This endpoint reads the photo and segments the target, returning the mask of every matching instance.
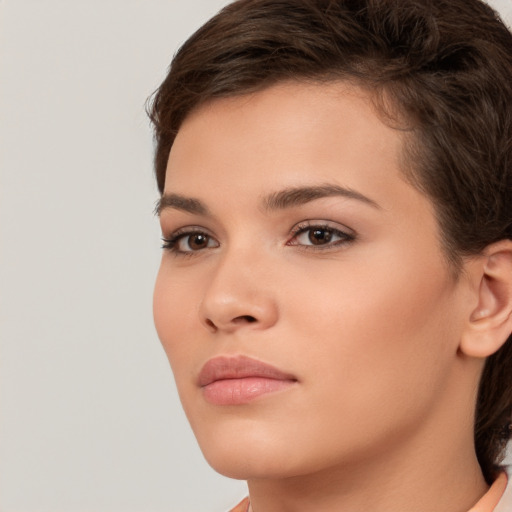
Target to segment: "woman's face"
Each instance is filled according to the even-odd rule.
[[[236,478],[300,475],[338,465],[348,465],[398,447],[420,435],[445,413],[443,398],[453,386],[459,337],[468,309],[465,280],[453,280],[440,246],[438,228],[430,202],[401,177],[402,134],[382,123],[364,91],[345,85],[279,84],[252,95],[214,101],[191,114],[180,129],[170,154],[160,215],[165,247],[155,289],[154,312],[157,330],[171,364],[183,406],[207,460],[220,472]]]

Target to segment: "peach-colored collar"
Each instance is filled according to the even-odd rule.
[[[501,473],[497,479],[494,482],[488,491],[468,512],[493,512],[498,503],[502,497],[504,493],[505,489],[507,485],[507,477],[506,473]]]

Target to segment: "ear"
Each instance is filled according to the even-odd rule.
[[[472,311],[466,328],[461,338],[460,349],[462,353],[471,357],[484,358],[493,354],[506,342],[512,331],[512,240],[503,240],[488,246],[478,258],[478,264],[472,267],[471,271],[477,283],[477,304]]]

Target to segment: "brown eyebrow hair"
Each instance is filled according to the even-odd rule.
[[[159,216],[162,211],[167,208],[174,208],[188,213],[202,215],[208,215],[209,211],[205,204],[201,201],[195,198],[186,197],[178,194],[171,193],[169,194],[163,194],[156,204],[155,210],[155,214]]]
[[[264,199],[264,209],[271,210],[283,209],[304,204],[317,199],[334,196],[341,196],[346,198],[358,200],[376,208],[380,209],[378,203],[364,195],[350,188],[342,187],[337,185],[325,184],[326,185],[287,188],[283,190],[271,194]]]
[[[305,204],[314,200],[326,197],[336,196],[340,196],[361,201],[373,207],[380,209],[378,203],[353,189],[330,184],[326,185],[299,187],[292,187],[272,193],[262,199],[263,209],[268,211],[284,209]],[[166,208],[174,208],[188,213],[200,215],[210,215],[210,211],[204,203],[198,199],[177,194],[171,193],[162,195],[155,208],[155,214],[158,215]]]

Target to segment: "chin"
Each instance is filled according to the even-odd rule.
[[[258,425],[245,425],[246,429],[237,422],[239,426],[235,429],[227,425],[204,429],[195,430],[196,437],[205,459],[214,470],[223,475],[230,478],[244,480],[256,478],[276,478],[292,476],[301,472],[297,465],[298,460],[294,460],[292,446],[296,444],[283,442],[282,436],[277,432],[271,432],[264,428],[254,428]]]
[[[212,468],[217,472],[229,478],[240,480],[263,479],[274,479],[290,477],[299,475],[301,472],[299,468],[290,467],[289,459],[286,464],[283,464],[283,460],[287,460],[285,456],[278,454],[273,450],[266,453],[256,447],[245,449],[242,451],[232,447],[224,449],[218,449],[214,451],[202,450],[205,458]]]

